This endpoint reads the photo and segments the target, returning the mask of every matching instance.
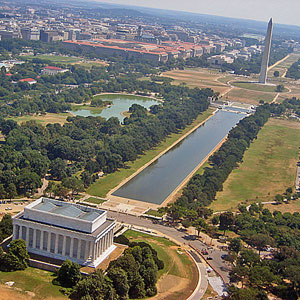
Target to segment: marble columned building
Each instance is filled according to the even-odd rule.
[[[23,239],[27,244],[28,252],[61,260],[69,259],[82,265],[97,267],[115,248],[113,243],[115,220],[108,219],[106,211],[84,206],[46,198],[40,198],[24,208],[24,211],[13,217],[13,239]]]

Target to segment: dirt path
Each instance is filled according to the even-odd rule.
[[[285,69],[285,71],[282,75],[281,78],[285,78],[287,73],[288,69]]]
[[[287,59],[292,55],[290,54],[287,55],[287,56],[282,59],[278,61],[274,64],[268,68],[268,72],[269,71],[281,63]]]
[[[45,178],[42,179],[43,182],[42,187],[38,189],[38,191],[36,195],[37,196],[42,196],[47,188],[48,186],[48,180]]]
[[[271,103],[276,103],[277,100],[280,94],[281,93],[277,93],[273,100],[272,99]]]

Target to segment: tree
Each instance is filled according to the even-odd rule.
[[[260,262],[260,257],[258,254],[251,250],[242,250],[238,259],[238,263],[239,265],[248,267],[250,269],[256,265]]]
[[[72,194],[78,194],[78,192],[83,192],[84,190],[84,186],[82,181],[76,177],[68,177],[63,179],[62,184],[64,186],[67,188],[72,190]]]
[[[61,197],[64,198],[68,195],[69,191],[67,188],[66,188],[61,184],[56,184],[53,189],[54,195],[55,196]]]
[[[104,277],[102,270],[97,270],[90,275],[85,277],[76,284],[73,288],[70,297],[73,300],[114,300],[118,298],[115,291],[109,283]]]
[[[54,159],[56,160],[51,161],[50,168],[50,173],[52,177],[58,179],[56,180],[61,180],[67,176],[66,171],[66,163],[63,159],[59,158]]]
[[[276,88],[276,92],[283,92],[285,88],[284,85],[280,84],[281,85],[277,85]]]
[[[201,219],[201,218],[197,220],[192,224],[195,226],[197,232],[198,238],[200,235],[200,233],[202,230],[207,228],[207,225],[205,221],[203,220],[205,219]]]
[[[226,231],[227,230],[234,224],[234,220],[235,220],[234,216],[232,212],[225,212],[220,215],[220,225],[219,225],[221,230],[224,230],[224,236]]]
[[[4,235],[9,236],[12,234],[12,218],[10,214],[5,214],[2,219],[0,223],[0,230]]]
[[[277,204],[279,204],[283,203],[283,196],[279,194],[278,193],[275,197],[275,200]]]
[[[57,279],[62,286],[67,287],[72,287],[78,283],[80,281],[81,277],[80,267],[79,264],[72,262],[71,261],[67,259],[61,266],[59,270],[58,269]]]
[[[192,224],[191,221],[184,219],[184,221],[183,219],[181,223],[184,227],[185,228],[189,228],[191,225]]]
[[[10,183],[7,188],[6,190],[8,198],[11,199],[17,196],[17,191],[16,187],[14,183]]]
[[[277,282],[279,280],[278,279],[271,270],[270,267],[266,266],[254,266],[250,271],[249,279],[250,281],[250,285],[254,287],[261,288],[268,287],[272,286],[272,284]]]
[[[49,197],[52,198],[52,194],[54,191],[54,189],[55,185],[53,181],[49,181],[47,187],[45,191],[47,193],[49,193]]]
[[[241,251],[242,247],[241,239],[239,238],[233,238],[232,240],[231,238],[228,249],[231,251],[235,252],[237,254]]]
[[[247,238],[247,243],[252,246],[256,248],[259,252],[259,255],[261,251],[264,250],[267,245],[271,245],[273,244],[273,240],[269,235],[265,234],[255,234]]]
[[[273,77],[279,77],[280,74],[279,71],[274,71],[273,75],[275,76]]]
[[[299,297],[300,293],[300,266],[298,265],[288,265],[285,270],[285,274],[284,274],[288,280],[290,280],[292,284],[292,287],[295,291],[297,295],[297,299]]]
[[[127,275],[125,271],[123,269],[119,268],[113,268],[109,270],[107,274],[110,279],[112,280],[114,288],[116,291],[116,292],[120,297],[120,299],[128,299],[129,286],[128,281]]]
[[[217,225],[219,224],[220,219],[218,215],[214,215],[212,219],[211,220],[212,224],[216,226]]]
[[[27,268],[28,264],[28,261],[29,257],[25,242],[25,241],[20,239],[18,240],[13,240],[10,244],[7,253],[3,253],[1,256],[0,261],[0,268],[5,271],[23,270]]]
[[[3,185],[4,184],[0,184],[0,199],[5,199],[7,196],[5,189]]]
[[[244,299],[251,300],[267,300],[269,299],[266,293],[262,290],[255,289],[251,288],[244,288],[240,289],[234,286],[230,286],[228,289],[228,296],[224,299],[233,300],[246,300]]]

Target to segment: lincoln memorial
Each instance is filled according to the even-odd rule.
[[[115,220],[107,218],[107,213],[106,211],[82,205],[55,200],[42,197],[25,207],[23,212],[18,214],[13,217],[13,239],[23,239],[26,243],[29,253],[32,253],[61,260],[69,259],[82,265],[96,267],[116,248],[113,244],[113,232],[115,225]]]

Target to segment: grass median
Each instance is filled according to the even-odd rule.
[[[270,119],[266,125],[260,131],[257,139],[253,142],[245,153],[243,160],[239,167],[232,172],[224,184],[222,192],[217,193],[216,199],[210,206],[216,211],[221,211],[237,207],[240,202],[273,201],[276,194],[281,194],[289,187],[294,187],[296,175],[296,165],[298,158],[300,134],[300,123],[293,121],[289,121],[274,119]]]

